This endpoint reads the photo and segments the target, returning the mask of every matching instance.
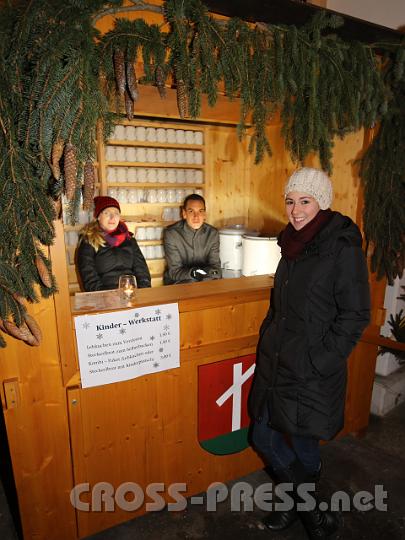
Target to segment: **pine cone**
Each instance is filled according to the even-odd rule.
[[[165,99],[167,94],[166,93],[165,81],[165,77],[163,68],[159,65],[158,65],[155,70],[155,82],[161,99]]]
[[[188,111],[189,99],[186,86],[183,80],[177,80],[177,100],[178,110],[181,118],[183,119],[188,117]]]
[[[55,179],[59,180],[61,172],[59,162],[63,154],[64,145],[64,141],[58,138],[53,144],[51,154],[51,165],[52,173]]]
[[[93,202],[95,187],[95,174],[94,167],[93,163],[89,160],[87,160],[84,166],[84,175],[83,198],[83,208],[88,211],[91,207]]]
[[[126,79],[127,89],[130,96],[134,103],[138,100],[139,96],[138,88],[135,69],[133,62],[126,61]]]
[[[125,62],[124,55],[123,51],[118,48],[114,49],[113,59],[114,69],[116,85],[119,95],[124,95],[126,83],[125,70]]]
[[[1,329],[11,336],[21,340],[32,346],[38,346],[39,342],[25,323],[24,323],[19,327],[14,323],[10,321],[6,320],[2,320]]]
[[[125,105],[126,113],[128,120],[132,120],[134,117],[134,103],[131,97],[127,91],[126,89],[125,91],[124,97],[125,101]]]
[[[25,322],[33,337],[36,341],[35,345],[39,345],[41,343],[42,339],[42,334],[41,330],[39,326],[33,317],[27,313],[25,313],[24,316]]]
[[[40,255],[37,255],[35,260],[35,264],[38,271],[39,276],[44,286],[48,288],[52,287],[52,281],[50,273],[44,261]]]
[[[65,145],[64,152],[64,168],[65,186],[65,190],[66,196],[68,200],[72,200],[74,196],[76,187],[77,170],[76,151],[75,147],[69,143]]]

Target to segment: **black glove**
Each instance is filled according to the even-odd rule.
[[[192,267],[194,268],[191,268],[190,273],[191,278],[192,278],[198,281],[202,281],[206,276],[207,278],[207,272],[201,268],[196,267]]]

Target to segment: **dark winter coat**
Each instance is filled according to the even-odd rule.
[[[121,245],[112,247],[108,245],[100,247],[97,251],[85,240],[82,240],[78,248],[77,258],[79,274],[85,291],[97,291],[118,288],[119,275],[129,274],[136,275],[137,288],[145,288],[151,286],[151,280],[148,267],[136,241],[133,237],[125,240]]]
[[[194,267],[202,268],[208,273],[214,270],[217,276],[221,277],[221,271],[219,253],[219,234],[216,228],[208,224],[204,223],[199,229],[195,230],[188,226],[186,220],[181,220],[167,227],[164,231],[164,247],[167,266],[164,276],[164,282],[166,285],[186,281],[191,279],[190,270]]]
[[[297,260],[288,262],[283,256],[276,271],[269,312],[262,324],[258,346],[255,376],[249,400],[251,415],[257,419],[262,416],[264,407],[268,406],[271,427],[285,433],[313,437],[326,440],[331,439],[343,427],[347,370],[346,360],[369,321],[370,302],[367,266],[361,247],[361,234],[351,219],[336,212],[329,223],[320,231]]]

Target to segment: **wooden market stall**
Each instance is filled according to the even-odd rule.
[[[73,322],[74,316],[97,311],[93,307],[77,309],[72,293],[77,290],[72,252],[65,240],[65,232],[70,232],[59,219],[55,224],[56,239],[49,252],[59,289],[59,293],[28,307],[43,329],[44,339],[39,347],[31,348],[22,342],[7,338],[7,349],[0,349],[0,389],[24,538],[71,540],[84,537],[143,513],[145,506],[130,514],[117,508],[112,512],[88,512],[75,509],[69,499],[74,485],[88,482],[92,487],[99,482],[110,482],[115,488],[127,481],[137,482],[143,490],[150,482],[186,482],[188,496],[205,490],[212,481],[229,481],[259,468],[263,465],[251,448],[228,456],[215,456],[203,450],[197,439],[197,374],[199,366],[254,353],[260,324],[267,310],[273,278],[263,276],[181,286],[160,287],[139,291],[136,306],[177,302],[180,314],[180,368],[124,382],[88,389],[81,389]],[[277,117],[266,127],[272,142],[273,158],[267,157],[257,166],[248,150],[250,134],[240,143],[235,128],[239,118],[239,103],[220,97],[214,109],[204,103],[199,121],[181,120],[178,115],[175,90],[168,88],[166,100],[161,101],[153,87],[141,87],[136,121],[123,121],[123,125],[169,126],[203,132],[204,136],[203,152],[204,190],[208,210],[207,221],[217,227],[244,221],[247,226],[273,235],[279,232],[285,223],[282,187],[295,166],[285,150]],[[367,338],[363,339],[350,357],[345,426],[342,433],[359,433],[367,428],[377,347],[375,341],[382,319],[383,282],[377,283],[372,276],[373,312]],[[333,163],[334,209],[342,212],[361,225],[362,196],[355,163],[369,143],[369,134],[361,131],[335,141]],[[99,137],[99,191],[106,194],[109,187],[104,145]],[[125,16],[162,22],[160,14],[132,12]],[[158,262],[151,262],[157,286],[162,269]],[[153,213],[153,209],[137,206],[135,212],[128,208],[128,214]],[[104,33],[111,25],[112,17],[97,22]],[[308,158],[307,165],[319,165],[316,156]]]

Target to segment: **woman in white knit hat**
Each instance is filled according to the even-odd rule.
[[[279,236],[282,257],[277,269],[268,313],[260,329],[255,376],[249,400],[250,409],[253,420],[252,433],[252,444],[265,461],[277,481],[292,483],[290,506],[287,510],[271,512],[263,522],[269,529],[277,531],[286,529],[299,517],[311,539],[328,538],[337,528],[337,517],[330,512],[320,510],[317,505],[311,510],[303,511],[295,505],[303,500],[297,492],[298,486],[308,482],[313,489],[320,472],[319,441],[332,439],[343,427],[346,383],[346,360],[368,323],[370,306],[367,265],[362,250],[362,239],[358,228],[350,218],[330,209],[333,194],[331,181],[325,172],[312,168],[301,168],[290,176],[285,188],[285,205],[289,223]]]

